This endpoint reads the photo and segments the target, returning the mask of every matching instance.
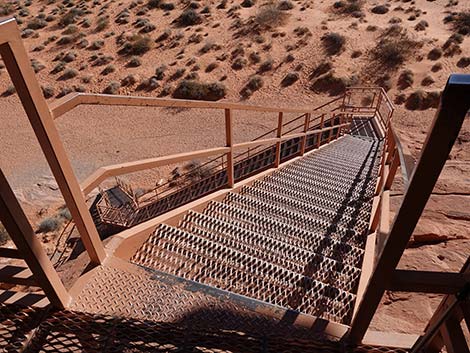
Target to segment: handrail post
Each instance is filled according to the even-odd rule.
[[[348,337],[349,343],[359,343],[363,339],[387,286],[387,282],[396,268],[428,200],[442,170],[463,123],[465,117],[470,108],[470,75],[454,75],[450,76],[442,95],[440,105],[424,144],[420,159],[417,163],[400,207],[396,215],[388,237],[368,284],[352,322]]]
[[[33,274],[34,278],[47,296],[52,305],[59,308],[65,308],[69,303],[71,298],[50,261],[21,207],[15,195],[1,169],[0,170],[0,210],[1,208],[0,218],[8,233]]]
[[[84,196],[61,141],[57,130],[54,124],[51,112],[43,96],[20,36],[20,32],[13,18],[2,23],[9,35],[9,42],[0,45],[0,53],[33,129],[52,172],[55,178],[79,232],[83,243],[89,255],[91,263],[98,265],[102,263],[106,256],[103,245],[85,201]]]
[[[301,143],[300,154],[301,156],[304,155],[305,151],[307,135],[306,134],[309,128],[310,120],[310,113],[306,113],[305,116],[303,131],[305,134],[302,138]]]
[[[276,151],[274,167],[277,168],[279,167],[281,160],[281,151],[282,141],[278,141],[277,143],[276,141]],[[278,123],[276,133],[276,137],[278,138],[282,138],[283,117],[283,112],[279,112],[278,117]]]
[[[234,172],[233,149],[233,124],[232,113],[230,109],[225,109],[225,117],[226,139],[226,146],[231,148],[227,153],[227,173],[228,187],[233,189],[234,185]]]
[[[316,148],[319,148],[321,145],[323,133],[321,132],[318,135]],[[322,130],[324,127],[324,120],[325,114],[323,114],[321,115],[320,126],[320,130]]]

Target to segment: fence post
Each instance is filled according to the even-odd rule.
[[[36,235],[8,183],[1,169],[0,170],[0,209],[2,210],[0,218],[8,233],[15,244],[19,252],[32,272],[34,278],[37,282],[39,286],[43,289],[49,300],[55,307],[61,308],[65,308],[70,301],[70,297]]]
[[[274,167],[277,168],[279,167],[281,160],[281,149],[282,141],[278,141],[277,143],[276,141],[276,151]],[[277,127],[276,136],[277,138],[281,138],[282,136],[283,116],[283,112],[279,112],[278,117],[278,123]]]
[[[233,149],[233,130],[232,113],[230,109],[225,109],[225,117],[226,139],[226,146],[231,148],[227,155],[227,169],[228,187],[233,188],[234,186],[234,172]]]
[[[305,116],[303,132],[306,134],[309,128],[310,120],[310,113],[306,113]],[[301,142],[300,155],[304,155],[305,151],[307,135],[304,135],[302,138]]]
[[[65,201],[79,232],[84,245],[90,257],[91,263],[98,265],[102,263],[106,256],[104,248],[86,204],[84,196],[61,141],[57,130],[54,124],[51,112],[43,96],[20,36],[20,32],[14,19],[8,19],[1,24],[9,34],[8,42],[0,45],[0,53],[26,113],[43,152],[60,189]]]
[[[317,140],[317,144],[316,148],[319,148],[321,145],[322,140],[323,132],[321,132],[316,136],[318,136]],[[322,130],[324,126],[324,120],[325,114],[323,114],[321,115],[320,126],[320,130]]]

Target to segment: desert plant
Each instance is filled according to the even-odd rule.
[[[27,24],[27,28],[30,29],[36,30],[41,29],[47,26],[48,22],[43,19],[39,18],[36,17],[28,22]]]
[[[133,85],[137,82],[137,80],[135,76],[131,74],[130,74],[121,80],[121,85],[125,87]]]
[[[457,67],[461,68],[465,68],[469,66],[470,66],[470,57],[461,57],[457,63]]]
[[[106,75],[110,74],[111,73],[116,71],[116,67],[113,65],[108,65],[102,70],[101,74]]]
[[[121,49],[120,53],[131,55],[141,55],[145,53],[151,49],[152,42],[149,36],[137,34],[131,37],[129,41],[127,41]]]
[[[115,81],[111,81],[108,85],[104,90],[103,93],[108,94],[113,94],[111,95],[117,94],[121,85],[119,82]]]
[[[219,66],[220,65],[216,62],[210,62],[212,63],[208,64],[205,70],[205,72],[209,73],[210,72],[211,72]]]
[[[46,99],[50,98],[54,96],[55,92],[54,88],[51,86],[43,86],[41,87],[42,89],[43,95]]]
[[[76,25],[70,24],[72,25],[68,25],[62,33],[62,34],[67,35],[69,35],[77,33],[79,30],[79,29]]]
[[[0,1],[0,16],[7,16],[13,13],[14,11],[14,6],[12,2],[8,1]]]
[[[175,20],[178,25],[182,27],[186,27],[191,26],[202,23],[202,17],[193,9],[189,8],[189,9],[184,10],[176,20]]]
[[[294,7],[293,3],[289,0],[280,0],[278,4],[278,8],[283,11],[285,11],[293,9]]]
[[[247,61],[244,57],[238,56],[233,61],[231,67],[236,70],[240,70],[246,66],[247,62]]]
[[[60,78],[62,80],[67,80],[75,77],[78,76],[78,71],[72,68],[68,68],[70,69],[65,69],[65,70]]]
[[[60,219],[55,217],[49,217],[44,219],[39,223],[38,228],[36,232],[39,233],[43,233],[52,232],[58,230],[62,223]]]
[[[414,74],[412,70],[407,69],[403,71],[402,71],[398,78],[398,80],[397,84],[400,89],[405,89],[412,86],[414,82]]]
[[[437,60],[442,57],[443,53],[443,50],[440,48],[434,48],[428,53],[427,58],[430,60]]]
[[[8,233],[3,225],[3,224],[0,223],[0,246],[1,246],[5,245],[10,238],[8,234]]]
[[[422,90],[417,90],[409,95],[405,102],[405,107],[410,110],[425,110],[431,108],[437,108],[439,103],[440,97],[440,92],[426,92]]]
[[[376,46],[372,51],[372,56],[377,62],[381,66],[388,69],[394,69],[406,61],[406,60],[415,50],[421,46],[421,44],[409,38],[407,32],[401,27],[397,25],[393,25],[385,30]]]
[[[470,35],[470,10],[460,12],[451,14],[444,19],[444,22],[452,24],[451,25],[451,27],[453,31],[459,34],[464,35]]]
[[[321,40],[324,47],[328,55],[337,55],[343,50],[345,42],[345,37],[340,34],[334,32],[330,32],[321,37]]]
[[[68,208],[64,206],[59,209],[58,214],[59,217],[65,220],[70,221],[72,218],[71,214]]]
[[[102,31],[108,27],[109,25],[109,18],[105,16],[100,16],[102,17],[98,17],[96,25],[96,31],[98,32]]]
[[[434,83],[435,81],[431,76],[427,75],[428,76],[425,76],[421,82],[421,85],[424,86],[428,86]]]
[[[284,87],[290,86],[291,85],[298,81],[300,77],[298,73],[298,72],[293,71],[295,72],[290,72],[285,75],[281,82],[281,86]]]
[[[133,55],[127,64],[128,67],[138,67],[142,65],[142,63],[139,57]]]
[[[261,7],[256,14],[255,19],[255,23],[263,29],[271,29],[275,28],[280,25],[284,22],[286,18],[286,14],[281,10],[273,3],[269,3]]]
[[[362,8],[363,6],[364,1],[362,0],[344,0],[346,1],[341,0],[334,3],[333,6],[334,10],[342,14],[348,14],[353,16],[354,17],[358,18],[363,16]]]
[[[90,44],[89,49],[92,50],[97,50],[101,49],[104,45],[104,41],[102,40],[98,40],[94,41]]]
[[[2,94],[2,96],[6,97],[9,96],[10,96],[16,93],[16,89],[15,86],[11,85],[10,84]]]
[[[259,73],[263,73],[269,71],[273,69],[274,61],[273,59],[268,59],[261,63],[258,70]]]
[[[162,65],[158,67],[155,72],[155,76],[157,80],[162,80],[164,78],[165,74],[165,72],[167,68],[165,65]]]
[[[437,72],[441,70],[443,66],[442,67],[442,63],[439,62],[435,64],[431,67],[431,71],[433,72]]]
[[[322,75],[315,80],[310,87],[311,90],[317,93],[328,93],[332,96],[338,95],[344,93],[345,89],[349,86],[356,84],[358,80],[357,77],[353,76],[349,78],[345,77],[339,77],[332,71],[330,71],[323,75]]]
[[[178,85],[173,93],[173,98],[215,101],[225,97],[227,91],[225,86],[221,82],[208,83],[189,80],[182,80]]]
[[[371,8],[371,12],[375,14],[386,14],[389,10],[387,6],[385,5],[377,5]]]

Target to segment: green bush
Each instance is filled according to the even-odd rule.
[[[45,233],[55,231],[60,227],[62,223],[60,219],[55,217],[50,217],[42,220],[39,225],[38,228],[37,232],[40,233]]]

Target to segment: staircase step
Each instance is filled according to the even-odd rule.
[[[188,232],[211,240],[246,254],[277,265],[289,270],[347,291],[356,291],[360,273],[360,269],[335,260],[309,250],[288,243],[273,237],[247,230],[206,215],[190,211],[178,227]]]
[[[166,225],[160,225],[134,257],[132,261],[147,267],[167,272],[226,290],[285,307],[299,310],[308,314],[323,317],[340,323],[350,319],[351,311],[355,298],[354,294],[333,287],[273,264],[224,246],[220,244]]]

